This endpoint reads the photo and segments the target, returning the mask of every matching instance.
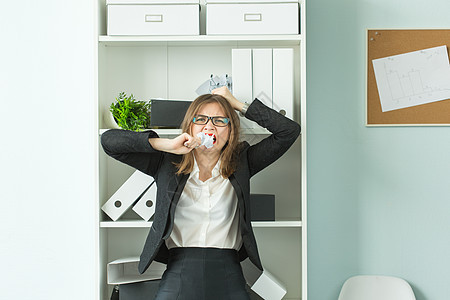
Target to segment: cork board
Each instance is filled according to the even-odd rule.
[[[367,30],[367,101],[366,105],[367,109],[367,126],[420,126],[424,125],[437,126],[450,126],[450,99],[395,110],[382,112],[372,61],[374,59],[425,49],[440,46],[447,45],[447,54],[450,47],[450,30],[436,29],[426,30],[422,29],[414,30]]]

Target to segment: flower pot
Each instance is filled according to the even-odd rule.
[[[113,116],[113,115],[109,109],[109,107],[105,109],[103,115],[104,123],[106,128],[110,129],[114,128],[115,129],[120,129]]]

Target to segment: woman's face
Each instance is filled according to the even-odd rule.
[[[205,151],[216,151],[220,152],[227,142],[229,138],[229,124],[224,127],[215,126],[212,122],[212,120],[208,120],[207,124],[201,125],[191,123],[191,128],[192,136],[196,137],[199,132],[202,132],[210,135],[212,134],[214,138],[214,142],[212,148],[207,149],[203,146],[198,149]],[[221,106],[217,103],[208,103],[201,106],[197,114],[211,117],[220,116],[224,117],[228,117],[224,112]]]

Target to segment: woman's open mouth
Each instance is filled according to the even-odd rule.
[[[213,137],[213,144],[217,143],[216,142],[216,136],[214,134],[210,133],[208,133],[208,135]]]

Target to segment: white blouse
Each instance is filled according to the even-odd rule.
[[[167,248],[182,247],[207,247],[233,249],[238,250],[242,243],[242,239],[239,228],[238,205],[238,198],[229,180],[222,177],[219,172],[220,164],[220,159],[212,170],[212,177],[203,182],[199,179],[199,170],[196,160],[193,169],[181,195],[175,211],[174,222],[174,226],[170,236],[166,241]]]

